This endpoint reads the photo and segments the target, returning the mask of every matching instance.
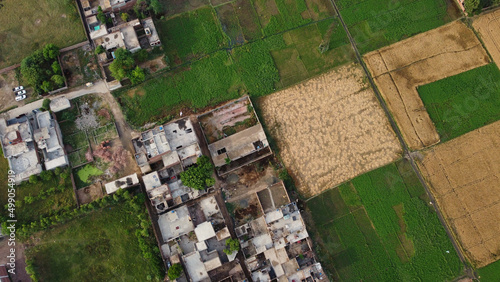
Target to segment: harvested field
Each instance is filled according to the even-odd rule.
[[[403,136],[411,149],[420,149],[440,142],[438,133],[419,96],[416,87],[423,85],[476,68],[489,63],[489,57],[474,33],[461,22],[457,21],[367,54],[364,57],[369,69],[389,108],[401,129]]]
[[[363,173],[392,162],[400,156],[401,147],[372,91],[364,80],[362,69],[358,65],[350,64],[295,86],[263,98],[259,101],[262,111],[263,119],[281,151],[281,155],[301,193],[307,196],[312,196]]]
[[[496,64],[500,67],[500,10],[496,9],[494,12],[486,13],[481,15],[473,21],[473,26],[480,34],[481,38],[489,52]]]
[[[500,259],[500,224],[500,187],[497,183],[500,183],[500,122],[495,122],[428,150],[424,154],[423,160],[419,162],[419,166],[430,185],[431,192],[435,195],[438,204],[444,215],[469,258],[477,267],[481,267]]]

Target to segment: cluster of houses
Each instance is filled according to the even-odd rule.
[[[63,145],[61,132],[53,113],[69,108],[70,106],[69,100],[63,98],[53,99],[50,105],[52,112],[46,111],[34,111],[8,120],[0,118],[0,131],[1,145],[4,157],[8,160],[9,167],[14,173],[14,178],[17,183],[28,180],[30,176],[39,174],[44,170],[52,170],[58,167],[68,166],[69,162]]]

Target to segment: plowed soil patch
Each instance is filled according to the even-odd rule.
[[[479,33],[481,38],[496,64],[500,67],[500,11],[498,9],[490,13],[483,14],[473,21],[473,26]]]

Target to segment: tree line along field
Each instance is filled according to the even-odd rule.
[[[409,281],[417,278],[422,281],[448,281],[460,275],[463,267],[432,206],[427,205],[428,200],[424,190],[408,162],[403,159],[397,162],[362,175],[340,186],[323,193],[307,202],[315,226],[313,233],[317,242],[316,251],[321,261],[326,262],[323,266],[334,279],[342,281]]]
[[[354,38],[357,44],[359,51],[363,54],[412,36],[416,34],[436,28],[461,16],[460,12],[454,1],[446,0],[356,0],[337,0],[336,2],[342,16],[351,34]]]
[[[259,39],[232,46],[228,45],[230,41],[224,32],[213,8],[207,7],[175,16],[167,20],[161,20],[158,26],[166,54],[171,60],[174,70],[160,75],[134,88],[125,88],[112,92],[118,99],[128,121],[133,125],[138,126],[170,116],[184,107],[189,107],[195,110],[238,97],[245,93],[255,97],[271,93],[278,88],[285,87],[334,67],[352,60],[353,56],[346,35],[337,18],[332,17],[309,23],[305,26],[271,36],[262,35]],[[321,54],[318,48],[330,27],[329,50]],[[191,43],[196,41],[205,42],[201,45]]]
[[[500,119],[500,114],[499,110],[500,106],[500,72],[498,68],[494,63],[490,64],[419,87],[418,92],[430,117],[434,123],[439,134],[442,142],[447,141],[491,123]]]
[[[33,51],[38,49],[48,43],[52,43],[61,48],[87,40],[86,39],[83,27],[74,1],[63,0],[29,1],[2,0],[0,11],[0,69],[18,63]]]

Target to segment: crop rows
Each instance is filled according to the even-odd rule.
[[[331,275],[343,281],[363,280],[378,281],[408,281],[418,277],[423,281],[438,281],[449,280],[459,275],[461,271],[461,264],[451,243],[432,208],[425,203],[426,196],[423,189],[406,161],[402,160],[395,164],[389,165],[355,178],[350,182],[324,193],[308,202],[319,235],[321,239],[317,250]],[[348,205],[350,212],[344,207]]]

